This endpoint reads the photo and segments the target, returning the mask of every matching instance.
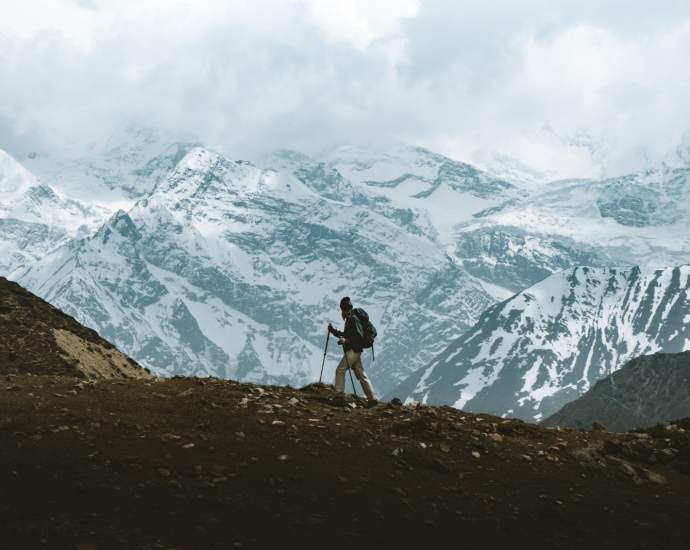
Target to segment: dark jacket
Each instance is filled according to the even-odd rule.
[[[347,351],[351,350],[357,352],[362,352],[363,348],[361,347],[364,337],[363,329],[359,320],[356,315],[351,314],[346,318],[344,331],[339,331],[334,329],[332,333],[336,336],[345,338],[344,350]]]

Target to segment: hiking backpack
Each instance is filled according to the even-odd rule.
[[[370,320],[368,315],[362,308],[353,308],[353,313],[359,320],[363,330],[362,348],[365,349],[372,348],[372,360],[375,360],[374,349],[374,341],[377,336],[377,332],[376,329]]]

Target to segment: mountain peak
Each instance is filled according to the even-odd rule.
[[[0,196],[5,195],[20,194],[27,191],[30,188],[39,184],[36,178],[10,154],[0,149]]]

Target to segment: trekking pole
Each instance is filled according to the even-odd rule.
[[[322,380],[322,376],[325,362],[328,344],[330,335],[330,331],[328,331],[327,335],[327,339],[325,347],[323,360],[322,363],[321,372],[319,380],[319,384],[320,384]]]
[[[356,391],[352,374],[352,370],[348,360],[347,357],[345,349],[344,351],[344,355],[350,376],[354,394],[356,399],[358,397]]]

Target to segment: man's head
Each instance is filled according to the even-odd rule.
[[[341,299],[340,303],[340,307],[343,319],[344,318],[346,318],[351,312],[353,308],[352,304],[349,297],[345,297]]]

